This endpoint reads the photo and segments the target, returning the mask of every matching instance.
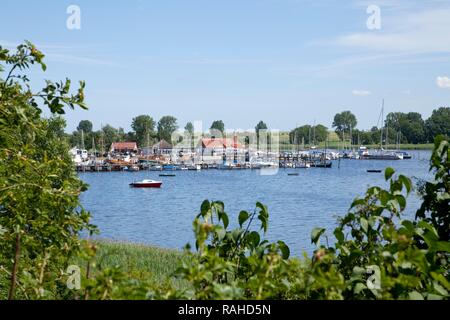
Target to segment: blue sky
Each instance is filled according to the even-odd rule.
[[[91,119],[96,130],[106,123],[129,130],[132,117],[141,114],[149,114],[156,120],[167,113],[176,116],[181,128],[188,121],[202,120],[207,128],[213,120],[223,119],[228,129],[252,129],[259,120],[263,120],[272,128],[284,130],[315,121],[330,127],[334,114],[349,109],[357,115],[359,128],[366,129],[376,125],[383,97],[386,111],[421,112],[426,119],[434,108],[450,105],[450,1],[373,0],[244,0],[173,0],[147,1],[141,0],[93,1],[68,1],[4,1],[0,15],[0,44],[11,49],[26,38],[36,44],[46,55],[48,70],[44,75],[37,70],[32,73],[34,86],[42,85],[43,79],[59,79],[86,80],[89,111],[71,111],[67,113],[68,131],[74,130],[80,120]],[[72,3],[81,8],[81,30],[70,30],[66,28],[67,8]],[[369,30],[365,24],[370,15],[365,11],[372,3],[381,9],[381,30]]]

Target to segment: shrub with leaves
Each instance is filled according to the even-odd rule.
[[[78,237],[79,232],[84,229],[94,230],[89,223],[89,214],[80,208],[79,194],[87,188],[75,174],[72,161],[68,152],[68,146],[60,136],[65,122],[56,116],[46,120],[41,115],[41,106],[46,105],[54,115],[64,113],[64,106],[85,108],[82,82],[76,94],[70,94],[70,81],[55,83],[48,81],[43,89],[37,92],[33,92],[25,72],[32,64],[39,64],[44,72],[46,67],[43,61],[44,55],[30,43],[26,43],[17,47],[15,54],[0,46],[0,75],[7,74],[0,78],[0,299],[29,298],[29,299],[56,298],[60,290],[64,290],[62,283],[69,258],[78,252],[80,243]]]

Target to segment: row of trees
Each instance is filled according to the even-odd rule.
[[[374,126],[370,131],[356,130],[357,121],[356,116],[349,111],[342,112],[335,115],[333,123],[336,132],[343,141],[346,137],[351,138],[353,143],[360,143],[367,144],[380,143],[380,137],[384,136],[383,143],[389,141],[393,143],[397,142],[402,143],[410,143],[415,144],[432,142],[435,136],[439,135],[450,136],[450,107],[442,107],[433,111],[432,114],[428,119],[424,120],[421,114],[416,112],[403,113],[401,112],[395,112],[389,113],[380,128]]]
[[[351,141],[352,144],[369,144],[390,143],[407,143],[416,144],[432,142],[435,136],[439,135],[450,136],[450,107],[442,107],[433,111],[431,116],[425,121],[420,113],[414,112],[405,113],[399,112],[393,112],[388,114],[383,124],[379,127],[375,126],[369,130],[360,130],[356,128],[358,122],[356,117],[351,111],[344,111],[335,115],[332,126],[339,137],[342,141]],[[289,135],[290,144],[314,144],[326,141],[328,136],[328,128],[320,124],[314,126],[306,125],[293,129]]]
[[[131,127],[132,131],[127,132],[122,128],[115,128],[108,124],[102,127],[101,130],[94,131],[92,122],[88,120],[84,120],[80,121],[76,131],[69,135],[69,141],[72,146],[78,146],[83,147],[89,150],[94,149],[108,149],[112,142],[121,141],[136,141],[139,146],[147,146],[158,141],[163,139],[171,143],[171,135],[179,128],[176,117],[170,116],[164,116],[156,123],[154,119],[148,115],[140,115],[132,119]],[[211,136],[225,136],[225,123],[221,120],[214,120],[210,127]],[[191,121],[185,125],[184,129],[187,134],[192,136],[194,133],[194,126]],[[268,129],[267,125],[261,120],[255,127],[257,133],[261,130]]]

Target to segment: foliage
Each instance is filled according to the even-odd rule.
[[[393,130],[396,136],[398,133],[403,139],[404,142],[414,143],[414,144],[426,142],[426,134],[425,123],[420,113],[414,112],[404,113],[400,112],[396,112],[392,113],[389,113],[386,118],[385,125],[389,130],[389,131]]]
[[[219,136],[224,137],[225,130],[225,126],[223,121],[221,120],[216,120],[211,124],[210,131],[213,136]]]
[[[78,131],[82,131],[87,134],[92,132],[93,126],[92,122],[88,120],[83,120],[81,121],[80,121],[78,126],[77,129]]]
[[[186,132],[190,135],[193,135],[194,133],[194,127],[192,123],[190,122],[188,122],[185,127],[186,128],[184,128]]]
[[[426,128],[429,141],[433,141],[434,137],[439,135],[443,135],[450,138],[450,107],[442,107],[433,111],[429,119],[426,120]]]
[[[170,143],[172,143],[172,133],[173,133],[178,129],[177,120],[175,117],[171,116],[163,116],[159,121],[157,126],[158,134],[159,139],[162,140],[163,139]]]
[[[0,298],[28,298],[32,299],[55,298],[60,290],[59,286],[64,277],[69,258],[81,251],[77,233],[84,229],[95,230],[89,223],[89,214],[80,207],[79,194],[87,188],[76,176],[68,151],[68,146],[60,137],[65,122],[57,117],[46,119],[41,117],[41,104],[46,105],[54,115],[64,113],[64,106],[86,108],[84,102],[83,81],[75,94],[70,93],[70,80],[56,83],[46,80],[46,85],[41,91],[33,92],[30,86],[28,77],[23,73],[30,65],[37,64],[46,69],[42,60],[44,56],[31,43],[27,42],[17,47],[17,52],[13,53],[0,47],[1,70],[5,70],[4,63],[10,68],[6,76],[0,80],[0,281]]]
[[[342,140],[344,139],[344,134],[355,128],[357,124],[357,120],[355,115],[350,111],[343,111],[343,112],[336,114],[334,118],[332,126],[335,128],[336,132],[340,135]]]
[[[150,138],[153,138],[155,135],[154,129],[155,125],[153,118],[148,115],[141,115],[133,118],[131,126],[135,133],[138,146],[141,147],[146,146],[148,147],[150,143]]]
[[[450,153],[449,142],[442,137],[438,137],[435,142],[435,149],[432,155],[430,169],[435,172],[435,180],[431,182],[422,182],[420,186],[420,192],[423,198],[423,202],[416,216],[418,219],[422,219],[432,225],[436,230],[440,239],[444,241],[450,241]]]
[[[292,144],[300,145],[302,141],[306,144],[310,144],[323,142],[327,140],[328,134],[328,128],[320,124],[315,126],[305,125],[297,128],[293,130],[289,133],[289,139]]]

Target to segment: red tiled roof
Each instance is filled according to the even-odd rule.
[[[137,150],[137,143],[135,142],[113,142],[111,146],[111,150]]]
[[[242,148],[242,146],[238,141],[237,143],[237,140],[235,144],[234,139],[218,138],[206,138],[202,139],[202,147],[205,148]]]

